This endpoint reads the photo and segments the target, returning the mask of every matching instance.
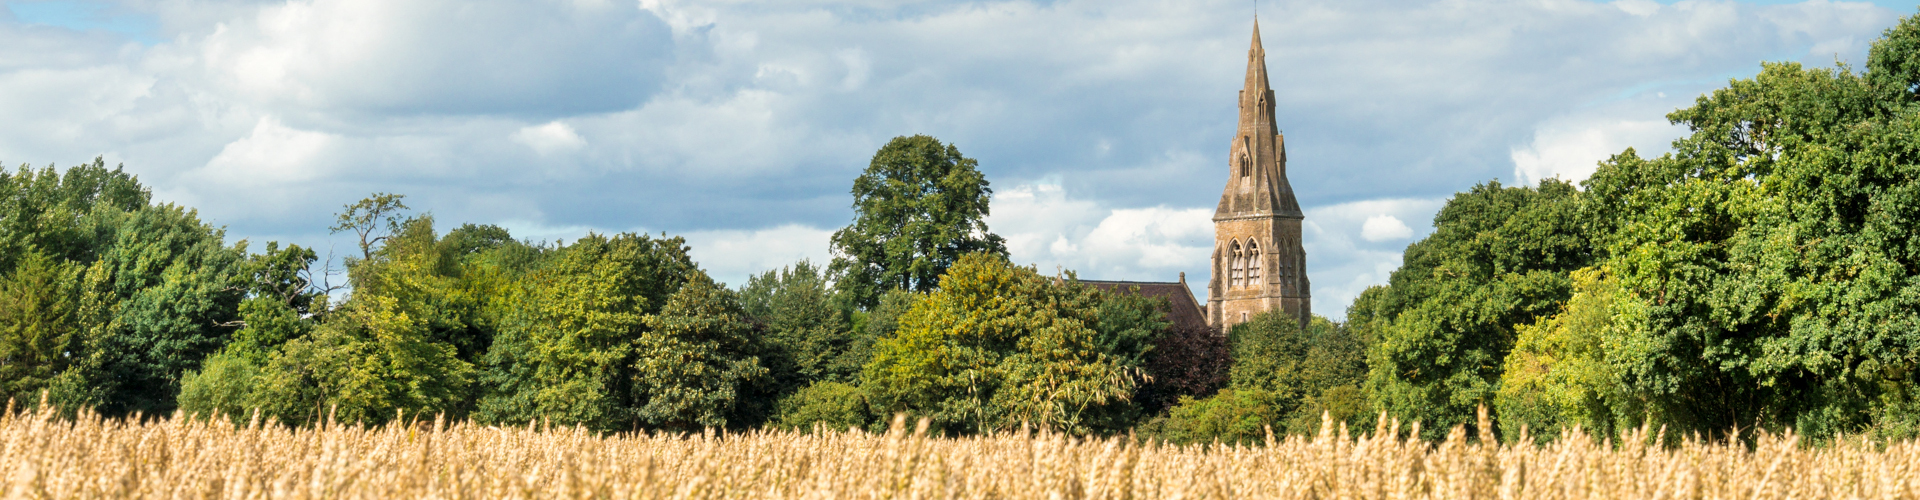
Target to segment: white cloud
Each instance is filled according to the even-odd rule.
[[[570,126],[558,120],[543,125],[524,127],[514,133],[511,138],[515,141],[525,145],[542,155],[548,155],[578,150],[587,145],[586,141]]]
[[[1429,221],[1445,203],[1445,198],[1378,199],[1307,208],[1303,225],[1303,245],[1307,254],[1308,273],[1312,283],[1314,313],[1338,320],[1344,320],[1346,307],[1367,287],[1385,284],[1393,271],[1399,267],[1406,239],[1424,237],[1433,230],[1430,222],[1408,227],[1403,220]],[[1378,239],[1371,237],[1382,231],[1378,226],[1399,224],[1393,231],[1405,230],[1406,234],[1397,238]]]
[[[789,224],[776,227],[750,230],[693,231],[682,235],[687,239],[692,257],[718,281],[734,286],[744,285],[750,276],[790,265],[804,259],[823,267],[832,261],[828,249],[833,230],[823,229],[795,224]]]
[[[253,16],[225,20],[198,42],[201,60],[237,90],[261,101],[287,103],[323,112],[492,113],[545,115],[625,109],[641,102],[657,84],[658,72],[672,48],[668,26],[650,13],[626,2],[470,2],[447,0],[395,2],[380,0],[294,0],[262,5]]]
[[[1510,155],[1514,166],[1514,176],[1521,185],[1537,185],[1542,179],[1555,178],[1576,182],[1591,176],[1599,163],[1629,147],[1636,147],[1642,156],[1663,151],[1667,143],[1685,132],[1685,128],[1663,120],[1602,119],[1566,120],[1544,124],[1536,131],[1534,139],[1527,146],[1513,148]]]
[[[1382,214],[1369,217],[1363,225],[1361,232],[1362,238],[1370,242],[1380,242],[1392,240],[1403,240],[1411,237],[1413,233],[1412,229],[1395,216]]]
[[[1214,234],[1209,209],[1168,207],[1110,208],[1094,201],[1071,198],[1057,180],[1044,180],[997,190],[991,215],[987,221],[991,230],[1007,239],[1009,253],[1014,262],[1037,265],[1043,269],[1062,268],[1075,271],[1081,278],[1153,281],[1175,281],[1181,272],[1197,272],[1201,276],[1188,278],[1197,296],[1204,298],[1205,274]]]
[[[1644,18],[1649,17],[1659,12],[1661,8],[1660,4],[1650,0],[1615,0],[1612,5],[1627,13]]]
[[[315,180],[326,173],[319,157],[338,141],[337,137],[325,133],[293,129],[283,124],[278,118],[261,117],[250,134],[227,145],[197,173],[232,186],[276,186]]]

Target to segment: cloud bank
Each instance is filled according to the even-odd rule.
[[[825,235],[850,221],[848,187],[875,149],[893,136],[930,133],[977,159],[997,190],[990,227],[1007,237],[1015,260],[1104,279],[1205,280],[1211,210],[1218,198],[1251,24],[1250,4],[1234,0],[860,1],[505,0],[475,3],[445,0],[6,0],[0,18],[0,161],[71,165],[100,155],[137,173],[162,200],[189,204],[234,236],[332,247],[325,228],[338,207],[373,192],[397,192],[444,223],[500,223],[529,238],[566,239],[594,230],[686,234],[704,266],[727,283],[802,258],[826,260]],[[1630,146],[1654,154],[1682,132],[1661,117],[1729,79],[1752,75],[1762,60],[1861,64],[1869,42],[1913,8],[1818,0],[1773,6],[1727,1],[1452,0],[1265,1],[1259,5],[1281,126],[1288,134],[1292,182],[1308,212],[1306,243],[1317,312],[1338,318],[1358,290],[1385,281],[1405,245],[1431,231],[1431,216],[1450,194],[1489,180],[1528,185],[1550,177],[1581,179],[1604,157]]]

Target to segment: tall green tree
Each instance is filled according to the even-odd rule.
[[[1435,232],[1406,249],[1403,266],[1391,275],[1387,288],[1367,293],[1348,316],[1371,341],[1367,363],[1370,373],[1366,387],[1376,407],[1403,419],[1420,421],[1438,437],[1453,425],[1473,425],[1475,408],[1492,404],[1505,357],[1515,342],[1514,326],[1556,311],[1572,293],[1568,273],[1593,261],[1593,245],[1582,216],[1579,192],[1569,183],[1549,179],[1536,187],[1503,187],[1493,182],[1454,196],[1435,218]]]
[[[985,223],[992,191],[974,159],[963,157],[958,149],[925,135],[895,138],[875,153],[866,171],[856,179],[853,188],[855,221],[833,235],[831,242],[836,257],[830,267],[839,287],[861,308],[872,308],[887,289],[930,291],[938,285],[940,277],[965,253],[984,252],[1005,256],[1004,239],[989,232]]]
[[[750,278],[737,294],[744,312],[757,324],[766,348],[762,358],[780,392],[784,394],[817,381],[854,382],[870,353],[872,339],[853,330],[847,319],[847,312],[835,298],[829,278],[809,261],[801,261],[789,267],[769,271]]]
[[[200,221],[194,211],[173,205],[157,205],[130,212],[102,214],[100,254],[86,270],[81,285],[82,322],[89,327],[75,367],[87,390],[67,398],[68,403],[94,406],[111,415],[138,412],[161,414],[172,412],[182,376],[225,345],[235,328],[239,305],[249,287],[244,243],[226,247],[223,232]]]
[[[659,313],[644,318],[649,329],[636,340],[633,367],[633,388],[637,416],[643,424],[671,429],[692,429],[706,427],[723,427],[741,422],[743,416],[757,421],[764,420],[771,409],[766,407],[767,370],[757,356],[762,349],[733,296],[702,274],[696,274],[669,299]]]
[[[108,169],[99,157],[91,163],[69,168],[63,173],[50,166],[35,171],[24,165],[14,172],[0,171],[0,274],[7,272],[30,252],[39,252],[59,261],[86,263],[94,259],[102,242],[102,217],[117,212],[132,212],[147,206],[150,198],[148,190],[120,167]]]
[[[1660,158],[1642,158],[1630,150],[1604,163],[1588,182],[1594,210],[1609,221],[1606,270],[1622,289],[1607,327],[1598,332],[1607,366],[1620,380],[1609,409],[1630,424],[1648,420],[1677,430],[1716,433],[1735,428],[1796,428],[1810,435],[1920,427],[1913,393],[1920,321],[1920,232],[1912,223],[1920,212],[1920,125],[1914,121],[1915,60],[1920,60],[1920,21],[1909,16],[1873,45],[1864,74],[1844,68],[1807,68],[1791,63],[1766,64],[1755,78],[1736,80],[1667,117],[1693,131]]]
[[[0,277],[0,398],[14,399],[24,404],[37,401],[41,391],[49,388],[55,377],[66,370],[80,338],[76,284],[79,269],[38,253],[30,253],[11,272]]]

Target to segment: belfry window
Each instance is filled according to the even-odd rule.
[[[1252,287],[1259,287],[1261,282],[1262,256],[1257,243],[1250,241],[1247,250],[1247,286]]]
[[[1243,249],[1238,242],[1233,242],[1230,247],[1229,270],[1229,285],[1233,288],[1243,287],[1244,259]]]

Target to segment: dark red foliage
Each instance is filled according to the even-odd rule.
[[[1144,367],[1152,381],[1142,386],[1137,399],[1148,414],[1154,414],[1176,403],[1181,396],[1200,398],[1211,396],[1227,382],[1231,363],[1229,347],[1225,336],[1208,327],[1197,325],[1174,325],[1156,341]]]

